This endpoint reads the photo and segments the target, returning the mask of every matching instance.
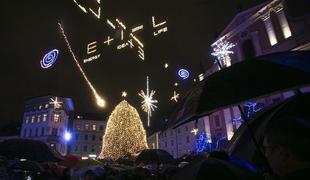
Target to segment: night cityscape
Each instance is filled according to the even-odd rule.
[[[0,179],[95,179],[263,179],[267,180],[290,179],[310,179],[310,5],[308,1],[277,0],[231,1],[227,0],[211,1],[205,0],[157,1],[152,2],[137,0],[128,1],[76,0],[42,2],[37,0],[17,2],[5,0],[1,3],[1,33],[2,47],[0,51],[2,59],[0,63],[2,102],[0,126]]]

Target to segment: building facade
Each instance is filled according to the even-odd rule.
[[[38,140],[44,142],[59,152],[63,155],[67,155],[67,144],[66,140],[64,136],[68,129],[68,126],[70,114],[74,109],[73,103],[71,99],[67,98],[51,96],[46,96],[42,97],[39,97],[28,100],[25,103],[25,111],[23,117],[23,121],[21,129],[20,137],[29,139]]]
[[[310,11],[301,11],[298,15],[290,13],[295,7],[290,7],[292,4],[290,0],[271,0],[239,13],[229,24],[217,39],[211,46],[215,48],[228,42],[234,46],[230,49],[233,53],[223,58],[220,62],[222,67],[226,67],[232,64],[258,56],[276,52],[302,50],[310,50]],[[222,142],[229,141],[234,133],[243,122],[238,106],[232,106],[217,111],[209,115],[182,125],[174,129],[164,129],[151,135],[148,139],[149,147],[162,149],[166,150],[175,157],[180,157],[185,154],[197,152],[197,143],[202,132],[207,134],[206,142],[211,143],[211,149],[221,149]],[[240,105],[248,117],[264,108],[294,95],[296,93],[292,90],[281,93],[274,94],[270,96],[241,104]],[[204,73],[204,78],[208,78],[208,76],[219,70],[218,64],[215,64]],[[306,92],[310,90],[310,87],[304,87],[299,90]],[[302,7],[302,3],[300,3],[298,8]],[[182,113],[183,109],[179,109],[179,112]]]
[[[84,158],[97,158],[101,151],[102,147],[102,141],[106,126],[107,121],[106,116],[107,115],[101,114],[79,113],[75,113],[70,130],[72,137],[70,141],[70,148],[69,150],[70,154],[76,155],[81,157]]]

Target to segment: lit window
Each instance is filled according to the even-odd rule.
[[[37,119],[38,124],[41,120],[41,115],[38,115],[37,118]]]
[[[88,130],[89,130],[89,124],[85,124],[85,129]]]
[[[92,126],[92,130],[95,131],[96,129],[96,124],[93,124]]]
[[[57,123],[57,121],[58,123],[60,119],[59,114],[54,114],[54,116],[53,121]]]
[[[42,105],[40,105],[39,108],[40,111],[42,109]]]
[[[27,116],[25,120],[26,125],[28,122],[29,124],[29,117]]]
[[[77,130],[81,130],[81,128],[80,124],[76,124],[76,128]]]
[[[48,108],[49,106],[49,104],[45,104],[45,108]]]
[[[45,122],[47,117],[47,114],[43,114],[43,122]]]
[[[31,121],[31,123],[34,123],[35,116],[32,116]]]

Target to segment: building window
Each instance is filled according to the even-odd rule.
[[[164,137],[168,137],[166,135],[166,131],[164,134]]]
[[[87,152],[87,145],[84,145],[83,150],[85,152]]]
[[[75,152],[79,151],[78,150],[78,145],[75,145]]]
[[[181,133],[181,128],[178,128],[177,132],[178,130],[178,133]]]
[[[92,130],[95,131],[96,131],[96,124],[93,124],[92,126]]]
[[[43,114],[43,120],[41,121],[46,122],[47,116],[47,114]]]
[[[92,147],[91,152],[95,152],[95,149],[93,144]]]
[[[187,133],[188,129],[188,126],[185,126],[185,130]]]
[[[95,135],[92,135],[92,139],[94,142],[95,138]]]
[[[32,116],[31,119],[31,123],[34,123],[35,116]]]
[[[25,122],[26,124],[29,123],[29,117],[28,115],[25,119]]]
[[[190,141],[189,140],[189,136],[186,137],[186,142],[189,143]]]
[[[31,137],[32,135],[32,128],[30,128],[28,137]]]
[[[86,135],[88,134],[84,135],[84,140],[88,140],[88,135]]]
[[[38,115],[37,118],[37,119],[38,124],[41,120],[41,115]]]
[[[85,125],[85,130],[89,130],[89,124],[87,122]]]
[[[58,129],[56,128],[52,128],[52,136],[57,136],[58,132]]]
[[[57,123],[60,121],[60,115],[58,114],[54,114],[53,120],[56,124]]]
[[[175,145],[174,144],[174,141],[172,139],[171,141],[171,146]]]
[[[44,136],[44,127],[41,127],[41,136]]]
[[[100,125],[99,129],[102,130],[103,130],[103,125]]]
[[[77,131],[78,130],[81,130],[81,126],[78,122],[75,127]]]
[[[256,56],[255,49],[253,43],[251,39],[249,39],[245,40],[242,44],[242,48],[244,56],[244,59],[247,60],[255,57]]]
[[[170,136],[173,136],[173,131],[171,129],[170,134]]]
[[[38,128],[36,126],[35,131],[35,136],[38,136]]]
[[[165,147],[167,147],[167,142],[165,142]]]
[[[79,138],[79,134],[77,132],[75,135],[75,140],[78,140]]]
[[[27,128],[25,128],[23,133],[23,137],[26,137],[27,135]]]
[[[219,115],[215,115],[214,117],[214,121],[215,127],[220,127],[220,124]]]

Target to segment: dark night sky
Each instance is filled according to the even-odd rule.
[[[38,0],[19,1],[3,0],[1,4],[1,39],[0,62],[1,74],[0,79],[2,84],[1,91],[0,126],[10,122],[21,122],[24,99],[49,94],[73,98],[76,110],[87,112],[105,112],[110,114],[113,109],[122,99],[120,95],[123,90],[128,92],[127,101],[140,111],[140,115],[145,122],[146,116],[140,109],[140,98],[137,93],[141,90],[146,88],[146,76],[150,75],[150,89],[156,90],[155,98],[159,100],[158,108],[153,114],[152,121],[159,121],[164,118],[165,112],[169,112],[174,105],[170,99],[174,89],[181,93],[186,91],[193,83],[193,79],[199,72],[201,64],[206,68],[211,64],[210,45],[215,38],[235,16],[240,8],[247,9],[265,0],[242,1],[222,0],[211,1],[205,0],[172,0],[168,1],[162,0],[152,2],[140,0],[115,0],[111,1],[101,0],[102,14],[101,20],[97,20],[94,16],[84,14],[71,0],[38,1]],[[144,42],[145,60],[141,61],[137,56],[137,51],[127,48],[119,51],[113,46],[104,46],[103,41],[108,36],[116,36],[117,34],[109,29],[106,23],[106,18],[113,19],[118,18],[130,28],[142,24],[144,25],[144,31],[137,36]],[[93,41],[98,41],[98,49],[101,53],[100,59],[82,65],[91,81],[98,91],[107,101],[107,108],[102,110],[97,107],[92,94],[77,68],[65,44],[57,25],[58,21],[62,23],[78,59],[81,63],[86,56],[86,50],[87,44]],[[46,52],[55,48],[59,49],[60,53],[56,62],[50,69],[42,69],[39,62]],[[152,36],[152,15],[168,22],[168,32],[155,37]],[[180,68],[187,68],[191,74],[189,79],[184,81],[178,79],[176,72]],[[85,1],[88,6],[93,6],[96,0]],[[162,68],[165,62],[169,63],[169,69]],[[172,83],[179,82],[179,86],[175,88]]]

